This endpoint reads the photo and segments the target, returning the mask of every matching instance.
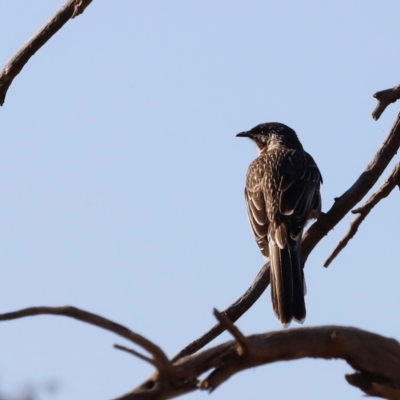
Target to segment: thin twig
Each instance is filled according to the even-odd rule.
[[[348,243],[356,234],[360,225],[370,212],[380,201],[388,196],[395,187],[400,185],[400,163],[398,163],[391,174],[375,194],[374,193],[365,204],[351,212],[358,215],[350,224],[350,229],[340,241],[332,253],[323,265],[327,268],[330,264],[345,247]]]
[[[117,349],[131,354],[135,356],[152,365],[157,368],[157,366],[153,359],[150,358],[134,350],[121,345],[116,344],[115,343],[113,347]]]
[[[18,75],[29,60],[53,35],[61,29],[63,25],[71,19],[81,14],[92,1],[93,0],[68,0],[63,6],[38,32],[13,56],[0,73],[0,107],[4,104],[5,98],[8,90],[14,78]]]
[[[171,371],[171,364],[168,358],[161,348],[143,336],[132,331],[124,326],[100,316],[71,306],[66,306],[62,307],[32,307],[13,312],[2,314],[0,314],[0,321],[4,321],[22,318],[24,317],[42,315],[58,315],[70,317],[81,321],[107,330],[127,339],[141,347],[147,351],[153,356],[153,360],[160,372],[167,373]]]
[[[373,120],[378,120],[388,105],[397,101],[400,97],[400,85],[391,88],[377,92],[372,96],[378,100],[377,106],[372,113]]]

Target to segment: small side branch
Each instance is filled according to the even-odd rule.
[[[364,197],[377,181],[399,149],[400,145],[400,113],[396,119],[392,128],[388,136],[383,143],[370,163],[352,186],[343,194],[339,197],[335,199],[335,202],[329,211],[324,214],[307,230],[302,239],[302,256],[305,261],[308,256],[321,239],[328,234],[330,230],[334,228],[347,213],[357,205]]]
[[[231,322],[234,322],[240,318],[257,300],[269,285],[270,281],[270,264],[269,260],[261,269],[251,285],[248,289],[239,299],[224,310],[223,314],[227,316]],[[212,328],[200,337],[188,345],[177,354],[171,361],[174,362],[183,357],[194,353],[209,343],[226,330],[226,328],[223,324],[219,323]]]
[[[400,85],[399,85],[392,88],[376,92],[376,93],[372,96],[378,100],[378,104],[372,113],[373,120],[378,120],[388,105],[397,101],[400,97]]]
[[[81,14],[92,1],[93,0],[68,0],[64,5],[39,31],[13,56],[0,73],[0,107],[4,104],[5,98],[8,90],[14,78],[18,75],[29,60],[53,35],[61,29],[63,25],[71,19]]]
[[[213,313],[217,319],[231,334],[236,340],[240,346],[240,354],[253,355],[254,353],[252,348],[249,342],[242,332],[236,327],[224,313],[220,313],[215,307]]]
[[[22,318],[24,317],[42,315],[57,315],[70,317],[89,324],[96,326],[114,333],[134,343],[149,352],[153,357],[153,363],[157,368],[160,373],[169,373],[171,370],[171,365],[166,355],[161,348],[141,335],[134,332],[124,326],[95,314],[70,306],[65,306],[63,307],[32,307],[13,312],[2,314],[0,314],[0,321],[4,321]]]
[[[354,237],[357,232],[359,227],[363,221],[368,215],[372,209],[374,207],[383,199],[387,197],[396,186],[400,186],[400,163],[397,163],[391,175],[387,179],[377,192],[372,195],[369,200],[360,207],[351,212],[359,215],[351,222],[349,231],[346,234],[340,241],[332,253],[323,265],[327,268],[330,264],[337,256],[346,246],[350,240]]]
[[[115,344],[114,343],[114,348],[128,353],[133,355],[146,362],[152,365],[157,368],[157,366],[153,359],[150,358],[134,350],[121,345]]]

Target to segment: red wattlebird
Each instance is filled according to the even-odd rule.
[[[320,185],[322,181],[322,177],[318,168],[312,157],[305,151],[294,130],[281,123],[265,123],[258,125],[249,131],[240,133],[235,136],[251,138],[255,143],[259,151],[259,155],[249,166],[246,179],[245,196],[249,220],[257,243],[263,256],[270,259],[271,267],[271,296],[274,310],[279,320],[283,325],[288,326],[293,319],[302,323],[306,316],[306,311],[304,298],[305,292],[305,283],[302,263],[300,254],[302,233],[306,224],[310,219],[318,217],[321,209]]]

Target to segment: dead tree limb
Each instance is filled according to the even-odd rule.
[[[346,376],[347,381],[370,395],[393,399],[400,399],[400,344],[395,340],[351,327],[325,326],[326,327],[302,328],[273,332],[245,337],[247,346],[253,350],[249,352],[243,351],[243,345],[234,340],[181,359],[173,365],[191,372],[186,378],[191,383],[202,374],[208,372],[208,376],[198,383],[198,387],[205,390],[212,391],[238,372],[254,367],[279,361],[289,361],[303,358],[342,359],[348,362],[355,370],[357,374]],[[151,389],[141,386],[117,400],[165,399],[177,397],[177,390],[182,391],[182,387],[178,388],[156,379],[152,383]],[[157,390],[162,387],[163,392]],[[189,391],[196,390],[192,387]]]
[[[348,243],[354,236],[357,232],[359,227],[363,221],[368,215],[372,209],[374,207],[383,199],[387,197],[396,186],[400,186],[400,163],[397,163],[392,173],[383,184],[376,193],[371,196],[368,201],[363,204],[362,206],[351,211],[358,216],[351,222],[349,231],[346,234],[340,241],[337,246],[329,257],[324,264],[325,267],[328,267],[329,265],[346,246]]]
[[[18,311],[0,314],[0,321],[4,321],[22,318],[24,317],[42,315],[57,315],[70,317],[78,320],[107,330],[127,339],[141,347],[150,353],[153,357],[153,363],[159,371],[168,372],[171,368],[171,364],[168,358],[162,350],[162,349],[141,335],[134,332],[123,326],[105,318],[95,314],[70,306],[66,306],[62,307],[34,307],[23,309]]]
[[[378,100],[377,106],[372,113],[373,120],[378,120],[388,105],[397,101],[400,97],[400,85],[395,86],[395,87],[377,92],[372,96]]]
[[[170,363],[161,348],[142,336],[121,325],[97,315],[72,307],[35,307],[0,315],[0,321],[16,319],[31,316],[47,314],[67,316],[103,328],[129,340],[147,350],[154,358],[144,357],[146,361],[154,365],[157,370],[150,379],[131,392],[117,399],[121,400],[168,399],[199,389],[212,391],[238,372],[273,362],[294,360],[303,358],[344,359],[357,373],[345,376],[349,383],[361,389],[367,394],[394,400],[400,398],[400,344],[395,340],[362,330],[350,327],[330,326],[284,330],[256,335],[246,336],[221,313],[215,312],[216,316],[236,339],[187,357],[183,357],[174,363]],[[118,347],[137,356],[137,352],[120,346]],[[198,380],[203,373],[209,373],[204,380]]]
[[[13,56],[0,73],[0,107],[4,104],[5,98],[8,90],[13,80],[20,72],[28,61],[56,32],[60,30],[65,23],[83,13],[86,8],[93,0],[68,0],[64,5],[39,31]]]

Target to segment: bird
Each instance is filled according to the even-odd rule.
[[[320,186],[323,182],[321,174],[312,156],[305,151],[294,130],[281,123],[271,122],[259,124],[250,130],[239,133],[235,136],[250,138],[256,145],[259,155],[249,166],[246,177],[245,196],[249,221],[257,243],[264,258],[270,260],[271,298],[274,312],[282,325],[287,328],[293,320],[302,324],[306,317],[305,295],[306,289],[303,269],[304,265],[301,258],[301,240],[304,228],[309,220],[318,218],[321,211],[321,203]]]

